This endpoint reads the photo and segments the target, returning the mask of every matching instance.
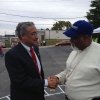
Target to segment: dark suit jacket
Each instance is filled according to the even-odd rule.
[[[35,65],[32,59],[24,47],[19,43],[18,45],[8,51],[5,56],[5,62],[6,68],[7,68],[11,83],[11,90],[10,88],[11,96],[11,100],[44,100],[44,75],[42,67],[41,69],[41,73],[42,79],[41,79],[39,74],[38,73],[35,68]],[[35,51],[39,59],[40,59],[39,50],[38,52],[38,47],[35,46]]]

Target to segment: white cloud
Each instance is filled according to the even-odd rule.
[[[88,12],[90,7],[90,0],[0,0],[0,25],[2,25],[2,27],[0,27],[0,30],[5,28],[5,31],[8,31],[8,29],[12,29],[14,30],[17,23],[5,22],[2,21],[6,21],[18,22],[25,21],[34,21],[37,27],[40,28],[44,28],[51,27],[52,25],[55,21],[54,19],[46,19],[32,18],[22,17],[7,15],[6,14],[11,14],[25,16],[35,17],[50,18],[65,18],[70,21],[73,22],[79,19],[77,18],[76,17],[81,17],[86,16],[86,12]],[[70,19],[68,18],[73,18],[75,17],[75,19]],[[6,24],[10,27],[5,27],[6,25]],[[44,24],[45,25],[40,25],[40,24]],[[1,13],[5,13],[5,14],[1,14]],[[50,25],[46,25],[46,24],[50,24]],[[80,18],[83,19],[85,18]],[[64,20],[65,20],[65,19],[61,19]]]

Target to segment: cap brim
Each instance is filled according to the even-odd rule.
[[[69,37],[76,37],[77,35],[77,33],[75,29],[71,28],[67,30],[63,33],[63,34]]]

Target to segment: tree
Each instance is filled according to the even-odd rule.
[[[94,25],[94,28],[100,27],[100,0],[92,0],[91,3],[90,7],[91,6],[92,7],[89,11],[88,13],[87,11],[87,17],[86,15],[87,19],[91,22],[90,23]]]
[[[54,24],[53,25],[52,30],[63,30],[63,28],[66,28],[67,29],[71,27],[71,23],[68,21],[59,21]]]

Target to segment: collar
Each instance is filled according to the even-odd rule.
[[[30,51],[30,47],[21,42],[22,46],[29,52]]]

